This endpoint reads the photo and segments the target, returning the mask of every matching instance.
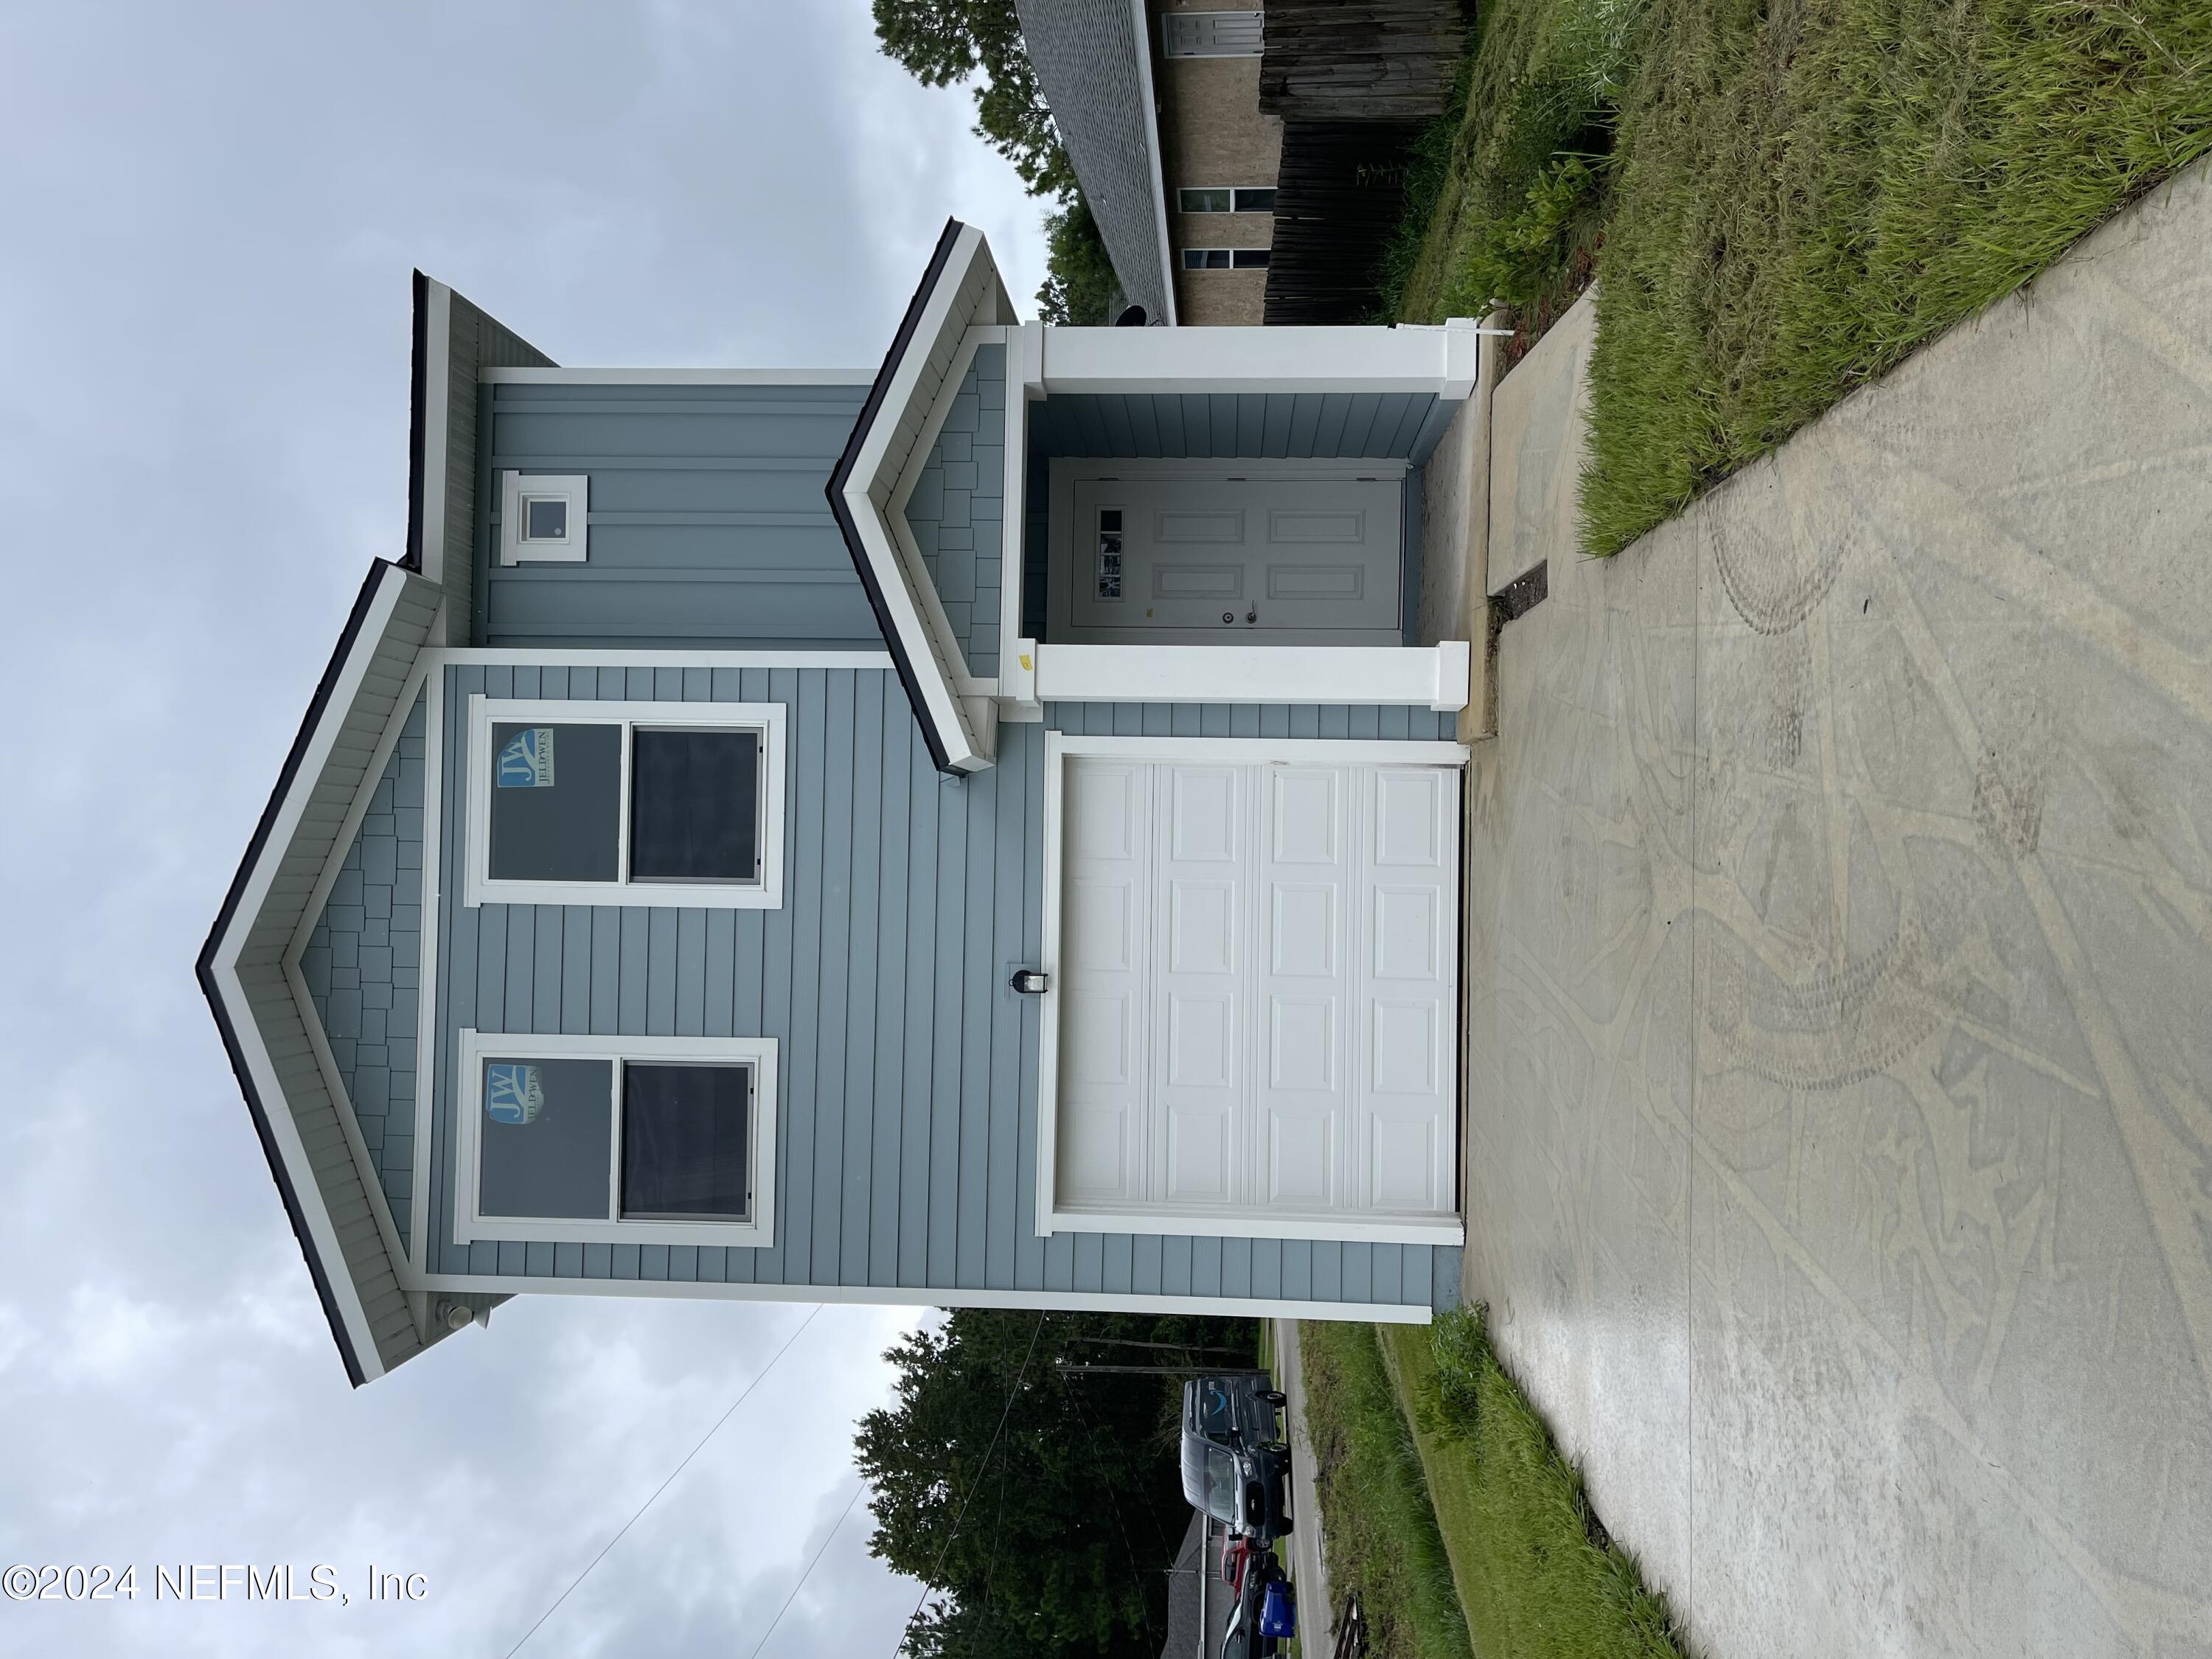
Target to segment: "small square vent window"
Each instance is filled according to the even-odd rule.
[[[501,474],[500,562],[503,565],[543,561],[582,562],[586,559],[588,514],[588,475],[549,476],[507,471]]]

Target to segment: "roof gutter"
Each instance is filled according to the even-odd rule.
[[[1146,0],[1131,0],[1139,90],[1142,103],[1148,162],[1153,195],[1162,280],[1162,294],[1166,313],[1162,320],[1170,327],[1176,323],[1175,284],[1158,132],[1157,97],[1152,68],[1152,40]]]

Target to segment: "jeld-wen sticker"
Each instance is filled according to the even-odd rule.
[[[544,1109],[544,1096],[538,1066],[525,1064],[493,1062],[487,1066],[486,1115],[492,1122],[516,1126],[526,1125],[536,1121]]]
[[[504,788],[553,787],[555,781],[554,729],[548,727],[527,727],[518,732],[500,751],[496,769],[496,785]]]

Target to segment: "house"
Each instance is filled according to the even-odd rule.
[[[1399,218],[1407,152],[1421,126],[1445,109],[1466,32],[1463,0],[1275,0],[1267,8],[1223,9],[1212,0],[1015,0],[1025,49],[1126,296],[1151,321],[1185,326],[1365,321],[1376,307],[1374,264]]]
[[[981,235],[949,223],[873,380],[842,373],[563,368],[444,286],[416,277],[410,524],[405,556],[369,570],[202,954],[198,971],[339,1348],[359,1383],[526,1291],[1424,1319],[1458,1293],[1458,886],[1467,644],[1414,640],[1420,468],[1477,380],[1473,328],[1057,329],[1018,322]]]

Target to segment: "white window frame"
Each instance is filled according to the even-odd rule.
[[[500,562],[502,566],[544,562],[582,562],[587,556],[589,475],[526,475],[514,470],[501,473],[501,516]],[[568,505],[568,534],[562,538],[529,539],[526,535],[525,505],[529,500],[561,499]]]
[[[463,1027],[458,1033],[455,1243],[481,1242],[590,1243],[767,1248],[775,1243],[777,1109],[777,1042],[766,1037],[566,1036],[495,1033]],[[494,1057],[521,1060],[589,1059],[611,1061],[613,1099],[609,1155],[609,1216],[608,1220],[487,1217],[480,1213],[482,1078],[484,1061]],[[623,1064],[685,1062],[752,1066],[754,1073],[748,1171],[752,1185],[752,1214],[744,1221],[620,1220]]]
[[[1179,186],[1176,192],[1176,211],[1180,214],[1204,216],[1254,216],[1273,213],[1274,208],[1248,208],[1239,205],[1237,198],[1248,192],[1265,190],[1273,197],[1278,187],[1273,185],[1261,186],[1208,185],[1205,186]],[[1187,194],[1200,192],[1225,192],[1231,199],[1231,206],[1224,210],[1187,207],[1182,204]]]
[[[782,903],[787,752],[787,710],[782,704],[762,703],[520,699],[498,699],[475,693],[470,698],[468,730],[466,859],[464,903],[628,905],[675,908],[778,908]],[[623,727],[618,803],[617,878],[607,882],[495,879],[489,872],[492,729],[494,723],[599,723]],[[757,884],[636,882],[629,878],[632,733],[637,726],[684,729],[752,729],[760,732],[763,775],[758,800],[761,873]]]
[[[1186,273],[1200,270],[1266,270],[1271,267],[1272,247],[1262,248],[1240,247],[1236,248],[1187,246],[1181,251],[1181,270]],[[1192,255],[1208,255],[1220,252],[1229,256],[1229,264],[1221,266],[1190,264]],[[1237,255],[1265,254],[1270,256],[1267,264],[1237,264]]]

